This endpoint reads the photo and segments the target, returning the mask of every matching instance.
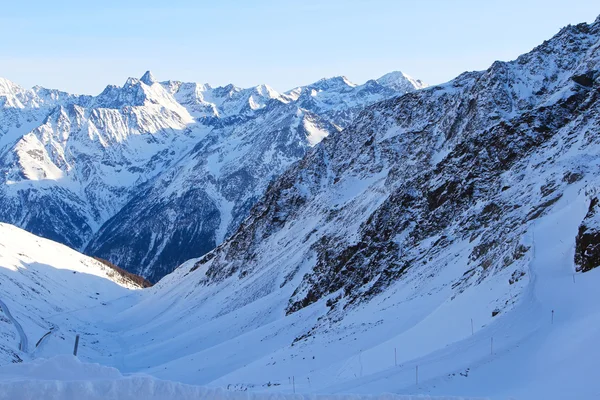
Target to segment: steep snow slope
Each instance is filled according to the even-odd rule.
[[[37,341],[48,332],[64,343],[62,350],[73,345],[71,329],[73,325],[69,323],[58,325],[49,320],[59,314],[65,315],[74,310],[100,308],[108,301],[128,294],[139,286],[128,277],[98,261],[85,256],[63,245],[37,237],[14,226],[0,223],[0,303],[3,312],[0,316],[0,362],[5,363],[26,360],[35,356],[38,350]]]
[[[282,95],[265,85],[243,90],[232,85],[215,88],[205,85],[170,81],[160,83],[148,72],[140,79],[129,78],[123,87],[109,86],[97,97],[74,96],[38,88],[28,91],[4,80],[0,84],[0,127],[5,132],[0,138],[0,171],[3,181],[0,191],[0,219],[44,236],[99,256],[156,280],[190,257],[202,255],[213,248],[235,229],[271,179],[305,154],[306,150],[348,123],[350,117],[365,106],[423,86],[401,74],[380,84],[374,81],[358,86],[348,84],[346,88],[324,86],[324,81],[311,86],[311,94],[295,99]],[[137,233],[132,244],[131,232]]]
[[[509,63],[495,62],[487,71],[466,73],[451,82],[370,106],[343,132],[328,137],[271,184],[238,230],[215,250],[182,266],[141,297],[141,301],[102,328],[121,334],[127,356],[113,364],[126,371],[146,371],[160,377],[188,382],[267,390],[269,381],[279,383],[277,390],[290,390],[289,376],[295,375],[304,391],[422,391],[456,394],[564,398],[568,392],[576,398],[593,398],[600,390],[589,367],[568,375],[571,381],[550,378],[565,373],[558,360],[571,368],[592,365],[597,353],[593,338],[600,325],[595,309],[597,271],[575,276],[574,255],[575,238],[599,186],[600,80],[600,19],[593,24],[570,25],[541,46]],[[564,319],[548,326],[552,309]],[[422,366],[419,386],[414,386],[415,366]],[[511,368],[516,372],[503,375],[498,372]]]

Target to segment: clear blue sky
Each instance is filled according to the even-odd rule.
[[[139,77],[149,68],[159,80],[177,80],[207,82],[216,85],[231,83],[244,87],[266,83],[281,91],[325,77],[344,75],[357,84],[393,70],[400,70],[432,84],[444,82],[467,70],[485,69],[495,60],[510,60],[545,40],[569,23],[592,22],[600,12],[600,0],[480,0],[476,1],[458,0],[320,0],[193,1],[115,0],[89,1],[34,0],[5,2],[0,7],[0,75],[27,87],[37,84],[78,93],[98,94],[107,84],[122,84],[128,76]]]

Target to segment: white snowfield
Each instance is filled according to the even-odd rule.
[[[592,181],[572,185],[546,216],[531,224],[526,240],[531,247],[527,257],[528,275],[516,305],[494,318],[488,309],[509,288],[503,273],[450,299],[440,281],[452,281],[453,270],[433,279],[417,294],[401,289],[407,283],[399,282],[395,288],[350,312],[337,327],[293,345],[294,338],[312,328],[323,304],[318,303],[288,316],[283,313],[285,294],[267,295],[240,307],[233,307],[240,293],[233,283],[203,289],[202,296],[193,293],[202,271],[189,272],[193,259],[151,289],[132,292],[102,277],[100,268],[83,273],[85,258],[74,251],[2,224],[2,274],[1,294],[33,343],[46,331],[54,327],[54,332],[28,354],[18,351],[18,338],[10,323],[2,324],[3,346],[27,361],[39,356],[52,359],[5,366],[0,371],[0,398],[39,398],[40,393],[55,399],[95,398],[318,399],[405,399],[414,394],[486,397],[494,399],[596,399],[600,394],[600,383],[594,376],[600,349],[596,342],[600,334],[600,290],[600,270],[574,275],[573,255],[576,230],[587,209]],[[107,365],[81,364],[71,357],[57,356],[71,353],[75,333],[81,333],[80,360]],[[17,251],[7,258],[8,241],[39,258],[39,262]],[[80,263],[79,273],[53,268],[50,263],[70,265]],[[41,277],[38,288],[23,283],[26,276]],[[390,392],[398,395],[365,396]],[[22,267],[7,267],[7,260]]]
[[[30,363],[0,367],[0,399],[15,399],[26,400],[49,399],[74,400],[164,400],[168,399],[187,400],[205,399],[210,400],[477,400],[474,398],[416,396],[387,394],[375,396],[371,395],[315,395],[259,393],[232,391],[221,388],[208,388],[161,380],[145,375],[124,376],[116,369],[95,364],[83,363],[73,356],[58,356],[48,360],[40,359]]]
[[[97,261],[58,243],[38,237],[11,225],[0,223],[0,307],[3,311],[0,315],[0,362],[5,363],[34,358],[50,335],[65,343],[65,347],[59,346],[65,350],[72,345],[70,330],[61,331],[61,327],[52,322],[56,315],[67,315],[75,310],[84,309],[100,313],[103,306],[107,302],[131,293],[130,289],[138,289],[136,284],[116,273],[112,269]],[[37,346],[37,342],[48,332],[52,332]]]

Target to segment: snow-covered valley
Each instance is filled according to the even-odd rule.
[[[597,399],[600,395],[595,369],[600,352],[596,337],[600,334],[600,200],[600,17],[593,23],[565,27],[555,36],[512,62],[496,62],[485,71],[467,72],[444,84],[428,88],[396,73],[358,87],[339,77],[280,94],[265,86],[246,89],[157,81],[149,74],[93,98],[54,94],[52,98],[66,98],[38,127],[2,150],[4,184],[0,205],[7,216],[34,233],[41,226],[62,235],[54,238],[110,259],[136,265],[133,270],[154,278],[162,256],[198,254],[145,290],[136,278],[69,248],[7,224],[0,225],[0,398],[10,398],[30,387],[29,399],[44,391],[68,398],[129,398],[350,399],[409,399],[416,394],[434,398]],[[39,91],[26,92],[3,83],[14,95],[3,115],[12,124],[3,134],[12,136],[29,116],[16,111],[25,100],[40,108]],[[78,359],[71,357],[76,335],[80,336]],[[398,97],[386,91],[391,87],[406,93]],[[92,148],[101,152],[81,158]],[[16,216],[22,204],[31,208]],[[109,190],[115,197],[97,194]]]
[[[501,399],[510,398],[579,399],[596,398],[600,389],[591,376],[600,351],[595,342],[600,330],[600,312],[597,308],[599,276],[598,269],[584,274],[573,272],[574,236],[589,204],[582,185],[571,188],[547,215],[529,226],[525,239],[532,249],[526,257],[527,277],[520,297],[511,310],[492,317],[496,301],[512,290],[509,270],[452,298],[448,283],[460,278],[463,270],[460,263],[414,290],[415,282],[398,282],[384,294],[348,312],[340,323],[303,341],[294,341],[311,330],[326,306],[318,303],[286,317],[280,293],[264,297],[232,311],[223,308],[242,287],[215,288],[201,297],[184,296],[194,290],[198,280],[183,278],[194,264],[191,260],[151,289],[130,291],[110,282],[93,281],[85,271],[73,274],[67,261],[62,261],[74,286],[82,288],[84,292],[62,291],[59,296],[44,295],[15,303],[15,293],[6,292],[6,278],[0,287],[16,319],[20,320],[31,343],[28,351],[18,351],[19,339],[9,321],[3,321],[3,350],[9,349],[25,361],[71,354],[75,333],[81,334],[79,360],[114,367],[124,375],[94,373],[78,375],[70,359],[55,359],[59,366],[24,371],[17,363],[0,369],[0,395],[25,383],[46,388],[88,381],[106,382],[118,379],[150,379],[145,375],[195,386],[179,388],[182,398],[201,389],[194,385],[236,392],[358,394],[398,393]],[[38,347],[33,344],[50,328],[52,332]],[[18,271],[6,271],[7,276],[23,274]],[[80,286],[89,279],[94,288]],[[20,235],[33,236],[10,227]]]

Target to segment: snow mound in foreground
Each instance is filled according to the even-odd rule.
[[[268,394],[229,391],[219,388],[209,388],[156,379],[146,375],[123,376],[117,369],[96,364],[81,362],[77,357],[64,355],[48,359],[38,359],[32,362],[8,365],[0,368],[0,399],[49,399],[64,400],[73,399],[104,400],[117,399],[121,400],[136,399],[173,399],[184,400],[189,399],[242,400],[309,400],[426,400],[430,399],[445,400],[458,400],[467,398],[449,397],[411,396],[387,394],[378,396],[334,395]]]

